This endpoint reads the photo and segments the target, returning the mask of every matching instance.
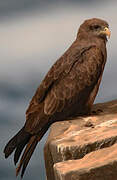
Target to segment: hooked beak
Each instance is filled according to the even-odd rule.
[[[101,33],[106,35],[106,37],[107,35],[109,39],[111,35],[111,33],[108,27],[105,27],[103,31],[101,31]]]

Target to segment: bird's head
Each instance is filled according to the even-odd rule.
[[[103,20],[95,18],[92,19],[89,19],[85,21],[84,22],[80,27],[78,33],[78,37],[83,38],[83,37],[86,38],[86,37],[89,38],[94,37],[92,38],[96,37],[99,37],[105,39],[103,40],[107,40],[107,35],[109,39],[111,34],[109,28],[109,26],[107,22]]]

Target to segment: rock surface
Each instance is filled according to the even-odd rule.
[[[117,144],[116,144],[112,146],[111,147],[102,149],[97,151],[92,152],[88,154],[83,158],[79,160],[70,160],[63,162],[57,163],[54,165],[55,173],[56,180],[117,180]]]
[[[51,126],[50,131],[47,142],[46,142],[44,150],[45,162],[47,176],[47,180],[74,180],[80,178],[79,180],[85,180],[87,172],[90,178],[86,180],[91,179],[91,174],[89,168],[93,174],[93,180],[98,180],[96,179],[100,172],[102,174],[106,172],[105,168],[103,173],[103,163],[105,163],[104,167],[106,167],[108,172],[108,162],[109,156],[104,162],[103,156],[107,156],[108,152],[115,151],[112,149],[107,151],[108,147],[112,148],[117,141],[117,100],[105,103],[97,104],[93,106],[93,115],[82,117],[76,117],[72,119],[55,123]],[[117,180],[117,164],[114,168],[109,165],[110,169],[116,170],[116,172],[113,170],[113,174],[112,178],[114,180],[114,173]],[[95,163],[93,165],[93,160],[94,159],[98,156],[99,161],[96,163],[100,166],[98,168]],[[83,166],[82,161],[85,162],[87,157],[89,161],[83,164],[86,166]],[[79,176],[80,173],[84,173],[84,175]],[[93,154],[93,159],[91,157],[90,154]],[[116,155],[114,154],[113,155],[115,158],[116,162]],[[97,112],[95,115],[95,111]],[[96,154],[100,154],[98,155],[96,156]],[[70,170],[71,167],[71,172]]]

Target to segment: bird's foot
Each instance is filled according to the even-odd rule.
[[[92,110],[91,113],[91,115],[97,115],[103,112],[103,110],[101,109],[95,109],[97,110]]]

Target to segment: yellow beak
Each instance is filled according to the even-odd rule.
[[[107,28],[106,26],[102,32],[104,34],[108,36],[109,39],[111,35],[111,33],[108,27]]]

